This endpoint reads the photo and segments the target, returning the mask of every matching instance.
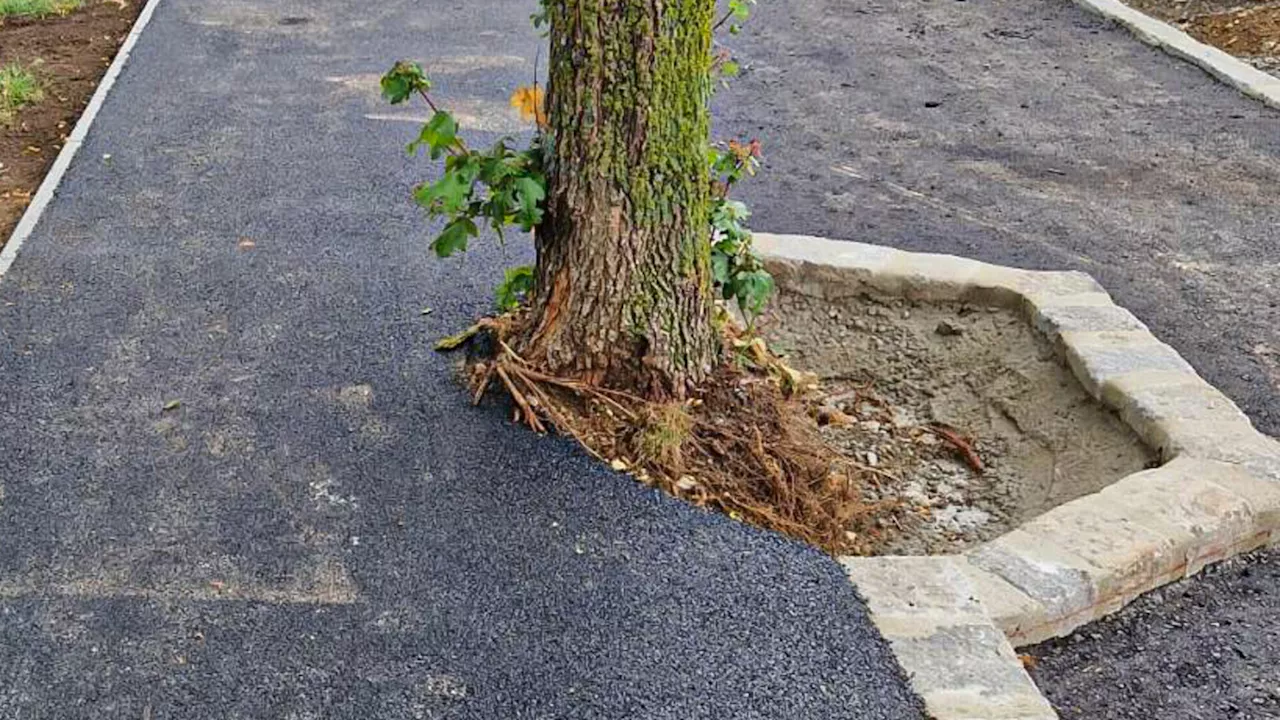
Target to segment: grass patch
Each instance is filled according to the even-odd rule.
[[[36,103],[43,99],[43,91],[37,77],[29,70],[14,62],[0,67],[0,126],[8,125],[12,122],[20,108]]]
[[[37,17],[67,13],[77,9],[82,6],[84,0],[0,0],[0,18],[10,17],[33,16]]]

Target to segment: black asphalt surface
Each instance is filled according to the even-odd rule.
[[[1274,591],[1280,581],[1280,552],[1273,550],[1234,559],[1209,568],[1203,576],[1168,586],[1144,596],[1119,615],[1080,629],[1068,637],[1023,650],[1037,659],[1032,675],[1058,709],[1063,720],[1144,720],[1171,718],[1182,720],[1272,720],[1280,717],[1280,628],[1275,619],[1280,613],[1280,595]]]
[[[1196,68],[1137,42],[1128,33],[1061,0],[792,0],[762,3],[741,38],[729,40],[745,64],[742,77],[718,97],[718,119],[725,136],[741,130],[761,138],[766,159],[763,175],[743,188],[759,230],[820,235],[926,251],[953,253],[1020,267],[1087,271],[1247,411],[1261,430],[1280,435],[1280,113],[1243,97]],[[1277,717],[1280,559],[1274,552],[1228,568],[1082,629],[1071,642],[1055,646],[1034,676],[1065,718],[1244,719]]]
[[[0,713],[7,719],[392,718],[918,718],[921,714],[860,602],[834,562],[817,552],[658,495],[593,463],[571,445],[516,429],[495,409],[474,409],[431,343],[486,310],[493,281],[528,250],[484,243],[459,263],[427,256],[427,229],[406,194],[430,166],[401,152],[417,126],[392,119],[377,99],[376,74],[398,57],[418,57],[440,68],[440,91],[472,127],[502,130],[512,123],[505,99],[533,73],[532,3],[299,0],[164,0],[45,216],[0,286]]]

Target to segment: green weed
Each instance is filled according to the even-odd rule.
[[[0,67],[0,126],[8,125],[12,122],[18,110],[22,107],[36,103],[43,99],[43,91],[37,77],[29,70],[14,62]]]
[[[75,10],[82,6],[84,0],[0,0],[0,18],[8,17],[29,16],[41,17],[49,15],[62,14]]]

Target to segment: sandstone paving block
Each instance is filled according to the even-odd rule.
[[[1234,465],[1189,459],[1178,459],[1162,467],[1130,475],[1097,494],[1099,504],[1109,505],[1145,527],[1174,535],[1184,557],[1184,575],[1195,575],[1206,565],[1263,544],[1271,529],[1258,526],[1270,506],[1280,507],[1280,489],[1263,484],[1261,488],[1253,486],[1259,482]],[[1259,490],[1268,491],[1261,497]]]
[[[1101,395],[1104,403],[1115,409],[1123,420],[1149,444],[1173,454],[1173,449],[1184,443],[1181,434],[1203,435],[1208,424],[1220,432],[1232,427],[1234,432],[1247,434],[1253,430],[1250,420],[1229,398],[1195,374],[1177,371],[1140,371],[1110,378],[1103,383]]]
[[[954,558],[947,556],[923,557],[844,557],[839,560],[857,589],[867,602],[877,624],[885,634],[904,637],[929,635],[941,627],[964,623],[976,624],[989,623],[990,619],[976,597],[968,577]]]
[[[904,253],[890,247],[796,235],[778,235],[766,233],[754,233],[753,238],[754,247],[769,260],[778,259],[807,263],[811,268],[819,266],[875,272],[881,270]]]
[[[1085,560],[1092,566],[1084,570],[1095,592],[1093,600],[1096,615],[1104,615],[1118,609],[1142,593],[1183,576],[1185,572],[1186,556],[1192,540],[1191,536],[1159,521],[1156,515],[1144,515],[1145,524],[1139,523],[1128,509],[1115,506],[1108,497],[1096,493],[1056,508],[1023,525],[1020,530],[1044,542]]]
[[[1022,628],[1022,636],[1033,642],[1062,634],[1094,618],[1096,590],[1090,577],[1099,570],[1083,559],[1019,528],[965,553],[972,564],[1005,580],[1043,607],[1049,621],[1047,626]]]
[[[1194,369],[1176,351],[1155,339],[1150,333],[1143,331],[1071,331],[1060,333],[1068,364],[1083,387],[1096,398],[1102,399],[1102,388],[1107,381],[1119,376],[1141,371],[1176,371],[1195,373]]]
[[[1139,319],[1126,309],[1113,305],[1083,305],[1075,306],[1051,304],[1038,306],[1031,322],[1037,330],[1052,340],[1058,340],[1065,332],[1098,332],[1107,331],[1130,332],[1146,332],[1147,328]]]
[[[1280,444],[1276,440],[1258,432],[1250,426],[1245,427],[1238,424],[1212,423],[1180,419],[1165,419],[1157,425],[1162,450],[1173,456],[1186,456],[1229,463],[1242,466],[1259,478],[1280,482]]]
[[[956,301],[964,298],[974,286],[974,280],[986,266],[982,262],[956,256],[909,253],[901,253],[871,280],[876,288],[884,292],[902,296],[914,300],[937,301]]]
[[[1067,294],[1045,290],[1034,289],[1023,293],[1024,301],[1024,310],[1028,319],[1034,318],[1036,311],[1042,308],[1073,307],[1103,307],[1114,306],[1114,302],[1110,295],[1102,290],[1082,292],[1075,292]]]
[[[956,559],[969,580],[974,594],[988,614],[995,625],[1001,629],[1015,646],[1026,644],[1023,640],[1024,634],[1031,629],[1044,626],[1050,619],[1044,606],[1004,579],[975,565],[959,555]]]
[[[1017,275],[1011,287],[1024,297],[1042,299],[1052,296],[1064,297],[1083,294],[1106,294],[1105,290],[1096,280],[1086,273],[1075,271],[1016,271]],[[1010,270],[999,266],[987,266],[1001,270]]]
[[[973,571],[961,556],[934,556],[930,557],[844,557],[839,560],[870,608],[873,621],[890,643],[915,692],[925,701],[927,711],[937,720],[1045,720],[1056,717],[1019,662],[1005,634],[992,621],[981,602],[972,581]]]
[[[927,636],[907,638],[889,637],[891,647],[908,676],[913,688],[925,700],[926,710],[937,720],[1023,720],[1031,718],[1056,718],[1052,708],[1039,692],[1019,661],[1004,634],[992,624],[946,626]]]

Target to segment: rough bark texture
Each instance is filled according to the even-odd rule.
[[[531,345],[554,369],[610,385],[632,387],[651,395],[679,395],[706,376],[717,356],[718,342],[712,324],[713,294],[710,268],[709,189],[706,147],[709,132],[710,42],[714,0],[547,0],[551,26],[548,107],[553,141],[548,149],[549,185],[546,216],[537,238],[537,284]]]

